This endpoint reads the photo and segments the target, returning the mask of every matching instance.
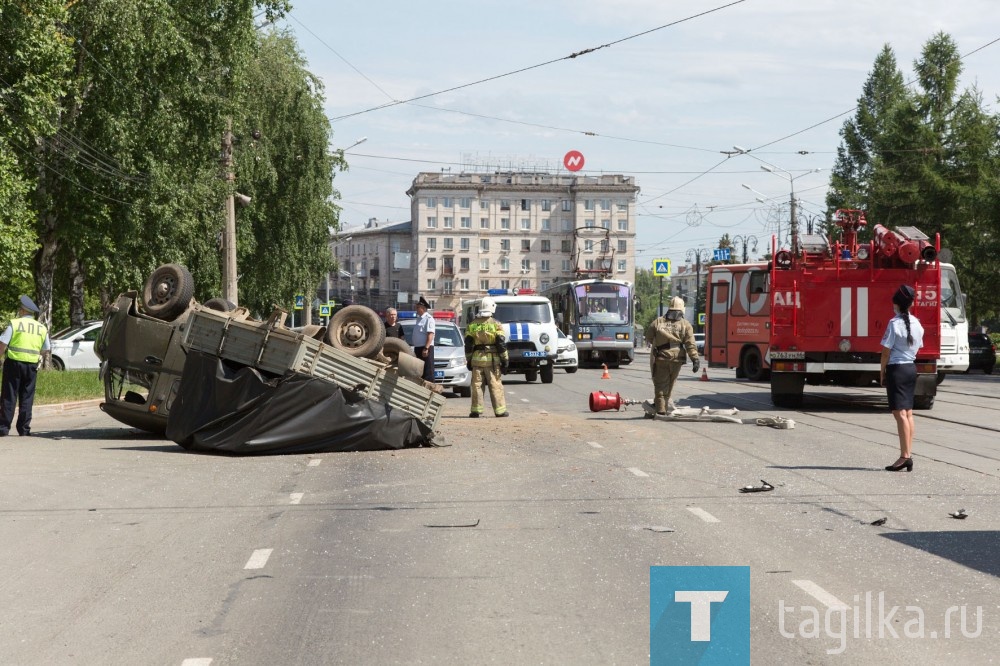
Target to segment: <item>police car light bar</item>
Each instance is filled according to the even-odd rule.
[[[502,296],[511,295],[515,296],[520,295],[534,295],[537,293],[535,289],[529,288],[524,288],[502,289],[499,288],[495,289],[489,289],[487,292],[488,296]]]

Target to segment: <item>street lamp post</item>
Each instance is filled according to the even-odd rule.
[[[748,262],[748,245],[752,243],[753,247],[753,252],[756,253],[758,244],[758,239],[753,235],[738,235],[733,238],[733,243],[742,246],[742,260],[744,264]]]
[[[701,326],[698,317],[700,311],[699,302],[701,297],[700,278],[700,268],[703,261],[707,262],[709,257],[707,249],[701,248],[695,249],[688,249],[686,253],[686,261],[689,265],[694,260],[696,269],[696,284],[694,309],[695,329],[696,332],[701,332]]]
[[[767,163],[763,163],[760,168],[765,171],[782,177],[789,181],[790,189],[790,203],[791,247],[793,254],[797,253],[798,245],[798,226],[796,206],[796,201],[794,191],[794,181],[803,176],[819,172],[821,169],[812,169],[797,176],[793,176],[788,171]]]

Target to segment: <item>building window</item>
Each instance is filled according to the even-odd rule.
[[[594,245],[594,241],[592,240],[585,240],[584,245],[584,251],[588,253],[594,252],[593,251]]]
[[[551,284],[552,283],[548,280],[543,280],[540,284],[540,290],[544,292],[545,291],[550,288]]]
[[[611,225],[611,220],[609,219],[602,219],[601,222],[601,227],[605,229],[610,229]]]
[[[488,271],[489,269],[490,260],[487,258],[482,258],[484,259],[480,259],[480,270],[483,271]]]
[[[527,270],[531,270],[531,260],[529,259],[522,259],[521,262],[521,269],[522,271]]]
[[[426,257],[426,266],[428,270],[436,270],[436,257]]]
[[[500,210],[505,211],[509,211],[510,209],[510,201],[506,199],[501,199],[500,202]]]
[[[595,220],[591,218],[592,219],[585,219],[585,223],[584,226],[588,228],[595,228]]]
[[[566,219],[562,219],[562,232],[568,232],[573,230],[572,220]]]
[[[617,264],[617,271],[620,273],[626,272],[627,268],[627,261],[622,259],[623,260],[618,260]]]
[[[508,279],[503,279],[505,280],[501,280],[501,289],[508,290],[510,289],[510,280]]]
[[[600,208],[602,211],[606,211],[610,210],[611,206],[611,201],[608,199],[600,199]]]
[[[522,239],[521,242],[521,250],[522,252],[526,252],[530,251],[530,246],[531,242],[530,239]]]
[[[443,240],[443,250],[448,251],[453,250],[453,238],[449,237],[445,237]]]
[[[467,209],[471,208],[471,198],[465,197],[459,199],[459,204],[460,208]]]
[[[444,294],[453,294],[453,281],[449,280],[445,280],[443,283],[443,288],[442,290]]]
[[[434,237],[428,237],[426,240],[426,249],[429,251],[435,251],[437,248],[437,239]]]
[[[525,211],[530,211],[530,200],[528,199],[521,199],[520,204],[520,210]]]
[[[481,199],[479,202],[479,206],[480,210],[489,210],[490,204],[490,200],[488,199]]]
[[[467,237],[461,237],[460,240],[460,251],[468,252],[470,249],[470,239]]]
[[[525,280],[521,280],[520,289],[524,290],[528,290],[531,288],[531,284],[530,280],[524,279]]]
[[[488,252],[490,244],[489,243],[489,239],[480,239],[479,245],[480,251],[484,252]]]
[[[625,240],[620,239],[619,241],[618,239],[618,252],[625,253],[627,250],[627,241]]]
[[[600,244],[601,252],[603,253],[607,253],[609,249],[609,240],[605,239],[601,240]]]
[[[571,252],[571,241],[567,239],[561,241],[561,252]]]
[[[470,268],[470,261],[467,257],[465,258],[460,258],[460,270],[464,271],[468,271]]]
[[[551,251],[551,241],[547,239],[543,239],[541,242],[541,252],[547,253]]]
[[[545,232],[551,231],[551,223],[549,218],[543,218],[541,222],[541,230]]]
[[[565,258],[562,262],[561,269],[564,273],[572,271],[572,265],[570,260],[565,260]]]
[[[500,261],[500,272],[509,272],[510,268],[510,260],[507,258],[502,258]]]
[[[594,209],[594,200],[586,199],[585,198],[584,206],[585,210],[589,211],[593,211]]]
[[[551,200],[545,199],[544,199],[540,201],[542,211],[546,211],[546,212],[551,210]]]
[[[443,228],[450,229],[454,228],[454,224],[453,217],[449,216],[445,216],[443,219]]]
[[[588,270],[594,270],[595,264],[594,260],[590,259],[589,259],[585,261],[585,269]]]
[[[436,208],[437,204],[437,202],[436,197],[428,197],[426,200],[426,206],[429,208]]]
[[[520,221],[520,230],[531,231],[531,223],[529,218],[522,218]]]
[[[572,210],[572,201],[570,200],[562,200],[562,211],[567,212],[571,212]]]
[[[448,256],[443,258],[443,273],[446,275],[453,275],[454,271],[453,262],[453,257]]]
[[[469,291],[470,285],[470,280],[466,279],[459,279],[459,285],[460,291]]]
[[[628,201],[625,199],[616,199],[616,207],[618,211],[627,211],[628,207]]]
[[[509,252],[510,250],[510,240],[508,239],[501,239],[501,248],[500,248],[502,252]]]
[[[430,228],[436,228],[437,226],[437,217],[435,216],[428,216],[427,219],[427,227]]]
[[[502,217],[500,220],[501,223],[500,228],[503,230],[509,230],[510,228],[510,218],[506,217]]]
[[[627,219],[619,219],[617,223],[617,227],[618,231],[628,231],[628,223]]]
[[[481,217],[480,220],[480,228],[483,229],[489,229],[490,227],[489,218],[487,217]]]
[[[460,224],[461,222],[461,228],[466,229],[471,229],[471,217],[461,217]]]
[[[427,279],[427,289],[430,291],[435,291],[436,289],[436,279]]]
[[[538,263],[540,263],[540,272],[550,272],[550,260],[542,260]]]
[[[488,291],[490,288],[488,279],[481,279],[479,285],[481,286],[479,287],[481,291]]]
[[[398,291],[400,286],[400,281],[398,280],[392,280],[391,283],[391,287],[390,287],[392,291]]]
[[[442,199],[442,203],[443,207],[449,209],[454,207],[454,202],[453,198],[446,197]]]

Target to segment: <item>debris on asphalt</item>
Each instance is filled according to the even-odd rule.
[[[480,521],[478,518],[474,523],[460,524],[426,524],[423,526],[430,528],[471,528],[475,527],[479,525]]]
[[[964,519],[968,517],[968,515],[964,509],[960,509],[957,511],[949,514],[952,518],[959,519]]]
[[[763,480],[761,480],[762,486],[746,486],[739,489],[739,493],[748,493],[765,492],[774,490],[774,486]]]
[[[887,521],[887,517],[883,517],[871,522],[870,525],[875,526],[880,526],[884,525]]]
[[[662,526],[648,526],[643,529],[650,531],[660,533],[671,533],[676,531],[674,528]]]

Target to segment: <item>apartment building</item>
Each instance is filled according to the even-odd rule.
[[[424,172],[417,175],[407,193],[411,202],[411,222],[385,227],[370,224],[361,230],[343,230],[339,236],[352,239],[333,248],[342,270],[353,275],[358,301],[380,309],[390,304],[408,308],[421,295],[436,309],[459,309],[461,301],[484,296],[491,289],[543,290],[556,283],[574,278],[578,269],[594,271],[602,268],[611,277],[635,282],[635,200],[638,189],[632,177],[620,175],[576,176],[529,172],[451,173]]]

